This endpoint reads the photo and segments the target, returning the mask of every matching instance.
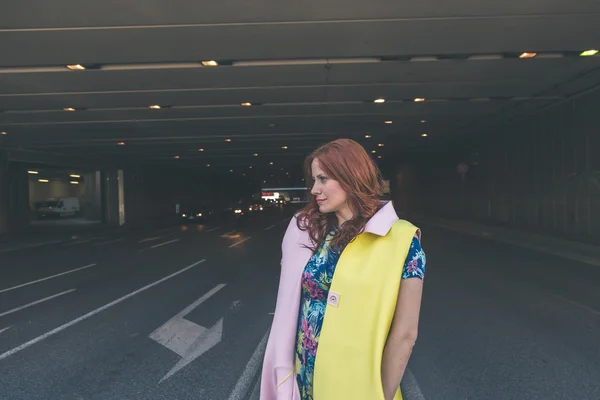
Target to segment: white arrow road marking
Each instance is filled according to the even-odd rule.
[[[212,328],[206,328],[183,318],[216,293],[226,286],[226,284],[219,284],[187,307],[149,335],[149,337],[171,350],[183,358],[159,381],[159,384],[173,375],[217,344],[222,340],[223,326],[223,317]]]
[[[11,328],[13,326],[8,326],[8,327],[1,329],[0,330],[0,334],[7,330]]]
[[[0,290],[0,293],[7,292],[13,290],[30,285],[51,279],[64,275],[78,271],[96,266],[98,264],[90,264],[85,266],[67,271],[50,276],[29,282],[23,284],[8,288]]]
[[[2,313],[0,313],[0,317],[19,311],[44,302],[55,298],[72,292],[76,290],[77,289],[69,289],[71,290],[64,291],[33,302],[7,311]]]
[[[1,354],[0,355],[0,361],[33,345],[70,327],[126,300],[157,285],[189,270],[206,261],[203,259],[188,266],[159,280],[145,286],[141,288],[107,304],[58,327],[21,345]]]
[[[143,243],[151,241],[157,240],[161,238],[161,236],[155,236],[157,237],[152,237],[143,239],[137,242],[139,243]]]

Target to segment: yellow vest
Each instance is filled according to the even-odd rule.
[[[397,220],[385,237],[366,232],[361,234],[344,249],[336,266],[330,290],[316,357],[313,387],[314,400],[384,400],[381,372],[383,352],[395,312],[404,265],[412,240],[418,228],[405,220]],[[402,396],[399,388],[393,400],[401,400]]]

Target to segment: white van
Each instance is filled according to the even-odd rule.
[[[79,199],[75,197],[63,197],[59,198],[52,198],[45,201],[36,203],[36,212],[39,220],[45,217],[58,217],[75,216],[79,214],[80,210],[80,206]]]

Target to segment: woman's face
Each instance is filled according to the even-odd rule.
[[[319,209],[321,213],[335,213],[338,218],[338,222],[340,225],[353,217],[347,202],[347,195],[338,181],[331,179],[320,167],[318,159],[314,159],[311,165],[311,170],[313,182],[313,186],[310,193],[315,196]]]

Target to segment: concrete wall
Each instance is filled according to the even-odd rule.
[[[21,164],[8,162],[6,157],[0,150],[0,237],[12,233],[18,233],[26,229],[29,223],[29,210],[28,203],[29,191],[27,177],[27,172]]]
[[[503,123],[486,132],[479,132],[473,136],[405,152],[401,157],[405,161],[396,165],[394,198],[402,211],[424,213],[504,225],[592,242],[600,242],[600,129],[597,116],[600,105],[600,92],[596,91],[529,116],[515,123]],[[457,165],[464,161],[470,168],[464,179],[457,172]]]

